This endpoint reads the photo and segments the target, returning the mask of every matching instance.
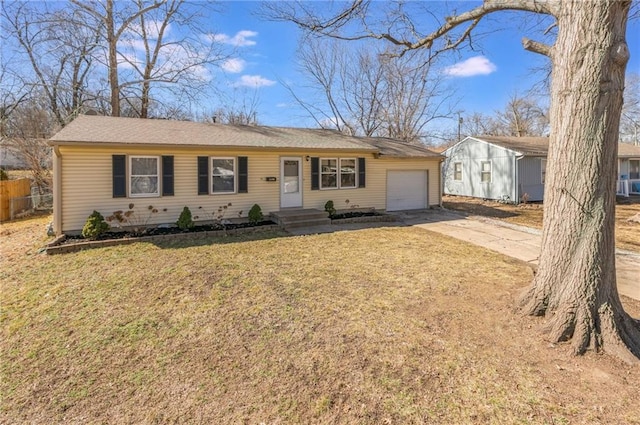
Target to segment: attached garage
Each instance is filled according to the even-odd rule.
[[[428,172],[425,170],[390,170],[387,174],[387,193],[386,210],[391,211],[412,210],[428,208]]]

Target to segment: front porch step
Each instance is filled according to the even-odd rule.
[[[271,213],[271,219],[286,230],[293,228],[305,227],[310,226],[330,225],[331,221],[328,216],[327,212],[314,209],[293,209],[291,210],[283,210]]]

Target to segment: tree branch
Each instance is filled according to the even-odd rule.
[[[552,47],[546,44],[534,41],[529,39],[525,37],[522,40],[522,44],[525,50],[544,55],[545,56],[550,57],[551,53]]]

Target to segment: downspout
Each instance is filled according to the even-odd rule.
[[[54,155],[53,156],[53,228],[56,236],[60,236],[62,233],[62,175],[61,177],[62,169],[62,156],[58,145],[54,145],[53,148]]]
[[[514,190],[513,196],[514,202],[517,206],[520,202],[520,199],[518,195],[519,189],[519,181],[518,177],[519,173],[518,171],[519,167],[519,162],[523,157],[524,159],[524,155],[517,155],[515,156],[514,157],[514,185],[513,192]]]
[[[445,158],[441,158],[439,161],[439,171],[438,175],[439,185],[439,207],[443,209],[443,204],[442,197],[444,189],[444,185],[443,174],[444,170],[443,169]]]

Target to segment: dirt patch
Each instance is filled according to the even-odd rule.
[[[44,222],[36,220],[4,226],[0,242],[15,238],[13,259],[0,269],[2,283],[1,394],[0,423],[323,423],[342,424],[365,423],[531,423],[640,423],[639,397],[640,367],[631,367],[602,354],[591,353],[574,358],[567,345],[545,343],[539,332],[545,318],[521,317],[513,311],[514,299],[532,278],[531,268],[518,261],[415,227],[379,228],[306,236],[263,239],[231,238],[157,245],[145,243],[92,250],[60,256],[33,255],[41,245]],[[640,303],[623,298],[624,307],[635,317],[640,317]]]
[[[515,205],[501,203],[494,201],[468,197],[445,195],[443,199],[443,206],[448,209],[464,213],[471,216],[475,215],[498,219],[515,224],[542,229],[543,217],[543,203],[531,203]],[[634,197],[616,205],[616,247],[640,253],[640,223],[628,220],[635,215],[640,213],[640,197]]]

